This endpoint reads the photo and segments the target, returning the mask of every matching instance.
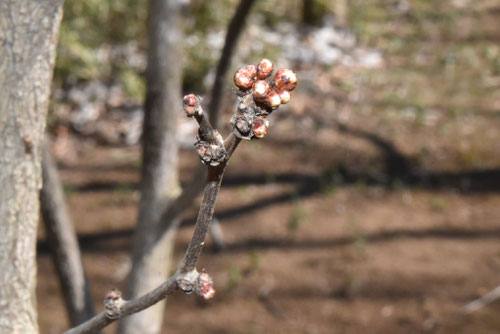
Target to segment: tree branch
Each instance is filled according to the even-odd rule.
[[[228,155],[226,160],[219,166],[208,166],[208,172],[203,199],[200,208],[194,233],[177,273],[169,278],[166,282],[157,288],[146,294],[128,301],[121,300],[121,295],[115,297],[116,291],[111,291],[106,298],[105,303],[107,311],[103,312],[84,323],[76,327],[65,332],[67,334],[73,334],[92,333],[103,328],[111,323],[128,315],[139,312],[159,302],[179,288],[185,292],[190,293],[194,291],[206,298],[211,298],[215,292],[212,286],[212,282],[209,276],[204,272],[198,273],[195,268],[196,262],[198,261],[205,238],[209,229],[215,207],[216,198],[219,191],[221,182],[225,167],[230,157],[238,145],[241,139],[231,134],[226,141]]]
[[[213,297],[215,293],[212,280],[204,270],[200,274],[195,268],[212,221],[217,197],[225,169],[229,160],[243,138],[249,140],[261,138],[266,135],[268,126],[267,116],[281,104],[261,98],[278,94],[277,89],[289,91],[293,90],[297,84],[295,75],[291,70],[281,69],[277,74],[266,92],[259,92],[250,86],[244,89],[240,87],[239,102],[231,120],[234,129],[224,141],[218,132],[212,126],[202,110],[200,103],[200,98],[192,94],[186,95],[183,100],[184,104],[184,110],[188,117],[195,117],[200,126],[198,142],[195,146],[202,161],[207,167],[207,175],[204,192],[192,238],[177,272],[164,283],[150,292],[140,297],[125,302],[121,297],[121,293],[115,290],[108,293],[105,303],[106,312],[102,313],[83,324],[67,332],[72,334],[93,332],[120,318],[140,311],[158,302],[170,294],[177,288],[187,293],[193,292],[207,299]],[[251,82],[256,81],[256,75],[245,72]],[[271,75],[272,70],[262,77],[260,82]],[[289,99],[289,93],[286,99],[280,98],[283,103],[287,103]],[[268,63],[273,64],[269,60],[265,59],[258,64]]]
[[[207,299],[212,297],[215,293],[210,276],[203,271],[199,273],[194,269],[200,255],[202,247],[212,219],[216,200],[225,168],[229,159],[241,140],[232,133],[228,137],[223,143],[217,131],[213,128],[200,107],[201,112],[195,117],[200,126],[200,133],[211,139],[213,144],[221,143],[227,153],[223,161],[215,167],[207,163],[208,174],[205,184],[205,190],[193,236],[178,271],[164,283],[150,292],[125,302],[116,290],[110,291],[105,300],[106,311],[101,313],[84,323],[64,333],[69,334],[93,333],[115,321],[124,317],[141,311],[159,302],[172,293],[178,288],[187,293],[195,292]]]
[[[120,295],[118,299],[112,295],[116,292],[114,291],[108,293],[105,303],[107,307],[107,311],[99,314],[88,321],[80,325],[65,332],[65,334],[71,334],[92,333],[107,326],[107,325],[124,317],[141,311],[159,302],[169,295],[173,293],[177,287],[177,275],[173,275],[164,283],[157,288],[141,296],[128,301],[123,301]],[[117,306],[116,310],[113,310],[113,306]]]
[[[54,265],[57,272],[71,325],[76,326],[95,315],[90,289],[84,271],[81,254],[73,224],[68,211],[56,165],[49,148],[49,138],[46,138],[42,152],[42,174],[43,184],[40,194],[41,213],[43,217],[43,221],[49,243]]]

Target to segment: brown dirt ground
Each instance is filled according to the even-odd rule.
[[[282,113],[275,117],[275,131],[259,142],[243,142],[228,168],[216,212],[221,221],[227,246],[223,253],[215,253],[208,242],[199,264],[213,275],[217,291],[215,298],[206,303],[195,296],[178,293],[169,298],[164,332],[180,333],[500,333],[500,303],[496,302],[470,315],[463,314],[463,305],[500,285],[500,220],[499,171],[489,166],[499,166],[498,131],[484,137],[485,129],[498,128],[500,119],[475,118],[467,124],[473,128],[465,150],[455,139],[463,129],[457,121],[442,119],[450,128],[446,137],[439,137],[427,126],[419,126],[397,119],[391,121],[391,133],[377,123],[378,116],[353,114],[342,132],[332,123],[318,127],[302,116]],[[77,231],[81,237],[85,264],[95,300],[100,301],[109,288],[123,287],[131,233],[135,221],[138,198],[139,148],[98,148],[84,152],[77,164],[61,169]],[[40,327],[43,333],[60,333],[68,324],[52,263],[42,241],[38,258]],[[177,234],[175,258],[179,260],[189,239],[195,212],[194,208]],[[457,150],[484,152],[480,167],[456,166]],[[197,162],[191,150],[182,153],[182,177],[186,181]],[[415,156],[423,146],[429,152],[423,160]],[[388,143],[396,152],[392,152],[383,143]],[[97,309],[102,310],[102,303],[96,302]],[[112,326],[104,332],[113,333]]]

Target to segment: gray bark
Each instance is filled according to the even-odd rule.
[[[38,193],[42,185],[41,170],[41,146],[43,141],[50,86],[53,70],[58,29],[62,13],[62,1],[58,0],[32,1],[24,0],[0,0],[0,7],[0,190],[0,284],[0,333],[38,333],[35,295],[36,273],[35,250],[37,225],[39,218],[39,202]]]
[[[58,173],[57,166],[51,154],[48,138],[42,150],[42,166],[43,184],[40,194],[41,212],[54,264],[59,278],[64,299],[71,325],[75,326],[89,319],[95,315],[89,286],[85,276],[80,250],[73,224],[69,214],[65,200],[62,185]]]
[[[134,239],[132,268],[126,292],[126,298],[132,298],[143,294],[159,286],[168,278],[171,265],[173,246],[173,238],[178,224],[174,222],[158,242],[154,243],[162,210],[170,201],[178,196],[180,189],[178,178],[178,147],[176,137],[177,117],[182,113],[181,100],[182,58],[183,33],[181,13],[183,1],[177,0],[150,0],[148,30],[149,40],[146,99],[145,104],[145,116],[143,128],[143,155],[141,193],[138,221]],[[127,334],[143,333],[148,334],[160,332],[164,315],[165,302],[161,302],[143,311],[121,321],[117,332]]]

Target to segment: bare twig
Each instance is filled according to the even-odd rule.
[[[106,311],[93,318],[87,322],[67,332],[72,334],[93,332],[122,317],[141,311],[163,299],[177,288],[187,293],[193,292],[207,299],[212,298],[215,293],[212,280],[204,270],[200,274],[195,268],[212,221],[217,197],[225,169],[229,160],[243,138],[249,140],[262,137],[267,133],[268,124],[267,117],[280,103],[274,106],[274,101],[262,98],[278,94],[279,89],[292,90],[296,84],[295,74],[287,69],[282,77],[280,70],[264,95],[254,90],[240,88],[239,97],[239,102],[232,118],[233,130],[224,141],[218,132],[213,128],[203,111],[200,104],[200,98],[192,94],[186,95],[183,100],[185,113],[190,117],[195,117],[199,124],[198,141],[195,145],[202,162],[207,166],[207,175],[203,197],[200,207],[194,232],[183,259],[175,275],[171,276],[166,282],[145,295],[125,302],[118,291],[114,290],[109,293],[105,301]],[[249,71],[247,80],[256,81],[256,76]],[[262,77],[260,82],[271,75],[270,71]],[[285,104],[289,99],[289,95],[285,100],[281,99]],[[267,59],[260,62],[271,63]]]
[[[464,308],[465,313],[469,314],[474,312],[480,309],[494,301],[500,298],[500,285],[483,296],[479,298],[468,303]]]
[[[112,314],[105,312],[99,314],[88,321],[80,325],[65,332],[65,334],[93,333],[98,330],[103,328],[111,323],[128,315],[141,311],[157,303],[162,300],[167,296],[173,293],[177,287],[177,279],[176,275],[173,275],[164,283],[157,288],[146,294],[128,301],[123,301],[118,310]],[[109,299],[109,295],[108,293],[107,299]]]
[[[225,167],[229,159],[241,140],[231,133],[223,144],[226,154],[224,160],[215,167],[207,163],[208,174],[203,198],[194,233],[186,253],[176,274],[172,276],[161,286],[146,294],[128,301],[123,301],[120,296],[116,298],[116,291],[110,292],[105,300],[106,310],[83,324],[67,331],[66,334],[92,333],[119,319],[145,309],[159,302],[178,288],[187,293],[195,292],[207,299],[212,297],[215,292],[210,278],[205,272],[197,273],[195,266],[201,252],[202,247],[212,219],[216,200]],[[200,133],[204,133],[205,139],[210,139],[212,144],[219,143],[218,133],[201,113],[196,119],[200,125]]]

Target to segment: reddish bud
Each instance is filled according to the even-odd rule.
[[[281,104],[285,104],[289,102],[291,97],[290,93],[286,90],[282,90],[282,91],[277,92],[281,100]]]
[[[187,106],[193,107],[197,105],[198,104],[198,100],[196,96],[193,94],[187,94],[189,95],[185,95],[183,99],[183,103]]]
[[[260,81],[261,80],[265,79],[270,76],[273,70],[273,66],[272,62],[268,59],[262,59],[257,66],[257,77]]]
[[[189,118],[195,115],[195,113],[201,111],[201,109],[199,105],[199,100],[197,96],[193,94],[188,94],[183,97],[184,110]]]
[[[252,131],[255,137],[259,138],[263,138],[267,133],[267,130],[268,126],[266,121],[262,119],[256,119],[254,122],[252,129]]]
[[[201,293],[204,299],[210,299],[213,297],[214,297],[216,290],[212,287],[214,286],[206,286],[201,289]]]
[[[108,292],[104,301],[105,310],[106,316],[107,317],[111,319],[116,319],[120,317],[121,309],[122,304],[123,306],[124,300],[122,299],[122,295],[120,291],[116,289],[113,289],[109,292]]]
[[[268,94],[265,99],[266,104],[270,107],[274,109],[278,107],[281,103],[281,97],[273,90],[271,90]]]
[[[270,90],[270,86],[267,82],[263,80],[259,80],[254,83],[253,88],[253,95],[255,99],[259,101],[263,101],[266,97]]]
[[[216,291],[213,287],[213,282],[210,276],[203,270],[198,277],[197,292],[200,295],[205,299],[209,299],[213,297],[214,296]]]
[[[251,74],[247,68],[239,68],[241,69],[237,70],[234,76],[234,82],[236,86],[242,90],[246,90],[252,87],[253,83],[252,79]]]
[[[273,85],[278,91],[283,90],[291,91],[296,87],[297,83],[297,79],[296,74],[292,71],[288,69],[281,69],[274,75]]]
[[[244,68],[247,70],[250,77],[250,78],[255,79],[257,75],[257,67],[254,65],[249,65]]]

